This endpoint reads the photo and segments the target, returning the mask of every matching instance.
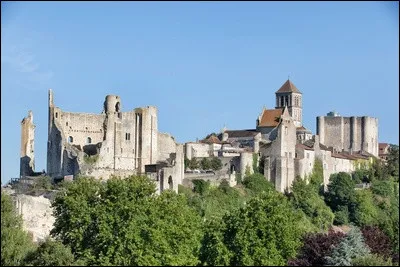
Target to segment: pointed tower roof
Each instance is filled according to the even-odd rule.
[[[300,93],[301,95],[301,93],[293,83],[288,79],[281,87],[278,91],[274,92],[277,93],[287,93],[291,92],[296,93]]]

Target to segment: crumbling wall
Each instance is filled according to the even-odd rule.
[[[50,232],[53,227],[55,221],[55,217],[53,215],[53,210],[51,207],[51,203],[49,199],[42,196],[32,196],[20,194],[15,194],[13,190],[5,190],[4,193],[10,194],[14,202],[17,212],[22,216],[23,222],[23,229],[32,234],[33,240],[35,242],[39,242],[45,240],[45,238],[49,236]]]
[[[35,126],[33,123],[33,115],[32,111],[28,111],[28,116],[24,118],[21,122],[21,142],[20,165],[20,176],[28,176],[33,174],[35,168],[34,157],[34,140]]]

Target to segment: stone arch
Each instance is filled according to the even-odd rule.
[[[172,190],[173,190],[173,180],[171,174],[168,178],[169,189]]]

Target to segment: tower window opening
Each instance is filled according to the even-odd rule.
[[[58,112],[56,112],[55,115],[56,118],[58,118]]]
[[[91,144],[92,142],[92,141],[91,137],[87,137],[87,144]]]
[[[71,136],[68,137],[68,142],[71,143],[73,143],[73,137]]]

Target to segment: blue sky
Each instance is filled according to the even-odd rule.
[[[1,2],[1,19],[1,177],[3,184],[11,177],[19,177],[20,135],[20,121],[32,109],[36,126],[35,151],[37,172],[46,168],[47,118],[48,114],[47,101],[48,88],[53,88],[55,104],[66,111],[101,113],[106,94],[115,94],[121,97],[124,112],[140,106],[154,105],[158,107],[159,130],[173,134],[179,142],[192,141],[213,132],[218,132],[225,124],[228,129],[249,129],[255,127],[256,118],[264,106],[274,108],[276,90],[289,78],[303,93],[303,124],[315,133],[317,116],[324,115],[332,109],[344,116],[373,116],[379,118],[379,142],[399,143],[399,13],[398,2]]]

